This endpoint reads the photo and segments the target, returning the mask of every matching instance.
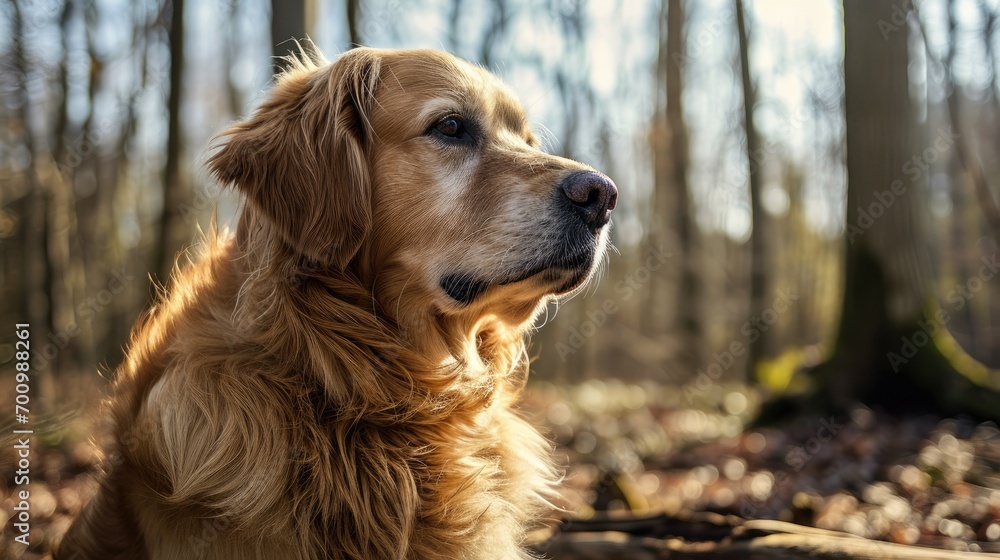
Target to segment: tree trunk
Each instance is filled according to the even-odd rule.
[[[702,341],[699,317],[699,300],[697,254],[694,247],[696,231],[690,203],[687,181],[688,155],[688,137],[683,115],[682,93],[686,56],[684,32],[685,16],[683,0],[662,0],[658,24],[658,48],[655,89],[656,109],[652,118],[650,138],[654,173],[654,188],[652,196],[652,220],[644,254],[667,252],[678,266],[665,268],[654,275],[649,284],[644,306],[640,313],[642,330],[657,340],[669,335],[671,343],[669,354],[680,370],[691,372],[702,365]]]
[[[769,263],[767,236],[770,229],[761,202],[761,190],[760,167],[763,161],[754,119],[754,109],[756,102],[756,94],[751,76],[748,55],[749,41],[743,0],[735,0],[735,6],[738,34],[741,77],[744,100],[744,126],[746,138],[749,192],[751,208],[752,230],[750,241],[750,283],[749,306],[750,323],[756,325],[766,310],[767,270]],[[756,378],[756,364],[771,351],[769,344],[769,329],[759,329],[757,339],[748,345],[747,369],[751,378]]]
[[[69,96],[70,92],[68,70],[70,53],[67,38],[74,15],[73,3],[65,2],[62,8],[59,20],[59,28],[62,35],[59,53],[60,61],[57,84],[53,84],[59,98],[55,127],[52,133],[52,151],[40,158],[39,165],[47,196],[47,251],[50,274],[49,291],[52,322],[51,336],[61,341],[57,355],[48,363],[46,374],[56,375],[71,364],[77,363],[78,340],[74,337],[64,338],[64,329],[76,320],[74,313],[74,259],[80,258],[72,249],[72,245],[78,238],[74,211],[74,171],[64,172],[58,167],[67,161],[68,152],[66,139],[69,134]],[[77,140],[73,146],[78,166],[91,157],[80,154],[87,140]],[[82,127],[76,137],[82,139],[86,129]]]
[[[305,39],[309,32],[309,21],[312,10],[308,5],[310,0],[294,0],[283,2],[272,0],[271,5],[272,14],[271,27],[272,46],[274,58],[273,73],[277,73],[281,70],[282,66],[280,61],[291,54],[299,52],[296,41]],[[351,38],[352,43],[356,40],[355,36],[357,32],[356,28],[351,30]],[[348,0],[348,14],[351,10],[351,1]],[[348,18],[350,20],[356,20],[356,6],[355,15]],[[349,26],[356,26],[356,21],[352,24],[349,20]]]
[[[911,108],[908,76],[907,23],[894,24],[894,4],[862,0],[845,0],[845,92],[848,188],[846,246],[846,275],[842,313],[836,344],[831,359],[810,373],[816,383],[809,407],[842,410],[858,401],[882,405],[891,411],[911,412],[970,413],[982,419],[1000,419],[1000,394],[970,381],[971,371],[957,359],[947,328],[953,309],[937,305],[929,256],[924,197],[925,176],[913,162],[931,149],[949,149],[955,139],[940,131],[930,140],[919,133]]]
[[[448,36],[449,50],[454,53],[459,53],[460,47],[460,34],[462,31],[459,27],[461,16],[461,0],[451,0],[450,9],[448,16]]]
[[[151,270],[158,271],[158,281],[164,284],[168,281],[175,257],[175,253],[180,245],[177,221],[180,216],[180,204],[185,200],[179,172],[182,143],[180,121],[180,116],[184,60],[184,0],[172,0],[170,11],[169,43],[170,49],[167,143],[166,148],[166,160],[163,176],[162,188],[163,192],[163,206],[161,210],[157,243]]]
[[[362,40],[359,28],[359,0],[346,0],[346,11],[350,43],[349,48],[353,48],[362,45]]]
[[[243,47],[238,16],[238,2],[234,1],[229,3],[225,13],[226,27],[223,51],[225,68],[232,68],[235,64],[240,52]],[[226,78],[226,91],[228,103],[232,116],[241,116],[244,110],[243,92],[235,80],[232,72],[228,72]]]
[[[506,0],[492,0],[493,12],[489,25],[483,37],[480,47],[480,62],[485,68],[492,68],[494,50],[495,43],[505,34],[508,17],[508,13]],[[577,4],[577,10],[582,8]]]
[[[649,139],[652,155],[653,183],[649,229],[645,242],[647,246],[643,253],[647,254],[662,244],[671,254],[677,251],[677,240],[669,236],[669,220],[674,217],[671,207],[673,203],[669,186],[670,158],[666,109],[667,70],[671,63],[667,52],[668,0],[661,0],[657,28],[658,53],[656,63],[656,79],[654,83],[655,109],[651,118]],[[671,287],[676,284],[674,267],[670,267],[661,275],[651,276],[645,303],[639,310],[641,331],[658,340],[664,333],[676,307],[671,298]]]
[[[23,306],[18,316],[26,318],[37,336],[53,332],[53,320],[51,299],[52,269],[48,255],[48,214],[49,198],[46,185],[39,180],[38,164],[39,160],[30,113],[31,100],[29,90],[28,63],[24,48],[23,21],[20,2],[12,1],[12,27],[14,34],[12,44],[13,62],[17,75],[20,100],[17,118],[21,121],[23,144],[27,147],[31,160],[25,174],[27,185],[27,193],[15,206],[23,220],[20,230],[21,236],[20,261],[22,289],[15,293],[25,294]]]
[[[643,314],[644,330],[655,335],[670,334],[679,350],[674,357],[683,371],[693,371],[703,365],[702,338],[699,308],[700,301],[698,255],[695,248],[696,226],[691,209],[687,178],[688,162],[688,135],[683,113],[683,83],[686,60],[684,0],[662,0],[659,27],[659,51],[657,61],[657,110],[654,116],[652,140],[655,187],[653,195],[654,220],[648,240],[649,251],[671,253],[678,264],[680,279],[666,271],[656,275],[649,287],[648,304]]]
[[[670,61],[667,66],[666,81],[666,113],[669,135],[672,188],[676,194],[673,213],[679,238],[678,249],[680,253],[682,266],[677,310],[683,345],[691,363],[696,367],[703,365],[702,341],[703,331],[700,320],[700,271],[696,241],[697,230],[691,206],[687,181],[688,159],[688,134],[684,119],[682,102],[686,37],[685,24],[684,0],[670,0],[667,20],[667,55]]]

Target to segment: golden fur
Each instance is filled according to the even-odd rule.
[[[138,323],[106,404],[115,439],[100,492],[66,535],[57,559],[469,559],[528,558],[521,546],[526,529],[544,515],[557,473],[549,459],[549,444],[513,410],[528,373],[523,338],[547,298],[580,289],[602,257],[607,236],[604,218],[586,232],[569,223],[557,186],[567,173],[590,170],[584,165],[540,152],[519,104],[501,83],[483,70],[440,52],[354,49],[329,65],[317,55],[294,60],[253,116],[223,132],[208,165],[216,178],[237,188],[247,200],[234,235],[212,234],[195,262],[175,270],[168,289]],[[467,116],[475,133],[454,141],[439,119],[452,113]],[[564,262],[559,255],[576,252],[581,258]],[[613,197],[598,211],[611,212]]]

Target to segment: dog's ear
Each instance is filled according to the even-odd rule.
[[[292,60],[290,68],[281,75],[263,105],[247,120],[233,125],[218,136],[219,148],[207,162],[213,176],[222,183],[233,185],[245,195],[253,206],[267,217],[285,241],[308,258],[343,269],[358,251],[371,226],[371,189],[367,154],[372,137],[369,120],[380,69],[379,56],[371,49],[355,49],[344,54],[332,65],[303,54]]]

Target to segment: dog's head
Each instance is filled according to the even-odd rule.
[[[609,220],[618,192],[611,179],[581,163],[544,153],[513,93],[490,73],[445,53],[425,50],[384,50],[360,48],[348,52],[331,64],[300,60],[280,78],[265,102],[250,119],[232,126],[208,164],[217,178],[240,189],[288,246],[307,259],[335,269],[347,269],[368,282],[388,312],[405,300],[408,313],[416,301],[424,311],[440,315],[495,315],[513,324],[528,321],[546,296],[567,294],[585,284],[604,255]]]

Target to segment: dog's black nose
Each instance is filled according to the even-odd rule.
[[[618,193],[616,185],[606,176],[600,173],[592,171],[577,171],[568,175],[561,180],[559,187],[572,204],[575,210],[590,229],[595,230],[609,223],[611,211],[616,207]]]

